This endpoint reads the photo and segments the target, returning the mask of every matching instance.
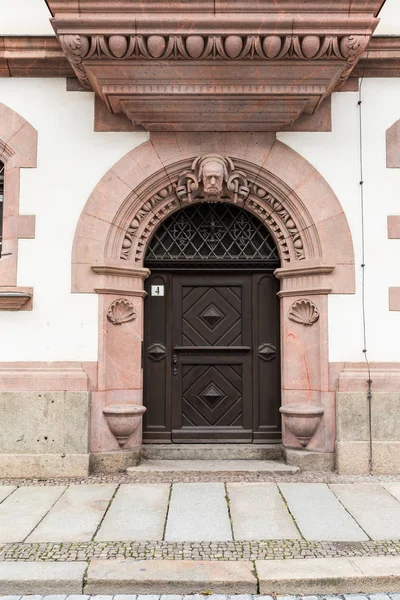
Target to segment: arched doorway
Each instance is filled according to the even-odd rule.
[[[281,405],[323,406],[324,412],[318,428],[307,449],[332,456],[335,448],[335,394],[330,376],[328,349],[328,295],[333,294],[353,294],[355,285],[352,238],[347,220],[339,201],[323,177],[304,158],[277,140],[273,134],[218,134],[200,133],[195,135],[152,134],[151,140],[134,149],[114,165],[94,189],[83,210],[77,227],[72,254],[72,291],[99,295],[99,332],[97,376],[93,385],[91,408],[90,445],[92,452],[113,452],[119,448],[104,419],[103,407],[114,404],[143,402],[143,350],[145,286],[150,270],[143,267],[148,247],[160,225],[179,210],[211,200],[204,197],[204,178],[199,182],[201,161],[211,154],[226,167],[223,174],[221,199],[232,206],[243,207],[262,222],[272,234],[279,252],[281,267],[274,272],[279,281],[281,344]],[[282,442],[286,448],[302,448],[283,421]],[[139,427],[127,442],[124,449],[136,449],[139,456],[142,432]],[[126,307],[127,313],[123,323],[112,317],[116,305]],[[309,320],[310,310],[315,318]]]
[[[272,235],[261,221],[243,208],[222,201],[213,203],[203,201],[178,210],[164,220],[154,233],[148,245],[144,263],[151,273],[145,284],[147,295],[144,305],[144,402],[147,408],[144,426],[144,441],[148,443],[219,443],[276,443],[281,441],[280,394],[279,303],[277,295],[279,283],[272,273],[280,266],[279,254]]]

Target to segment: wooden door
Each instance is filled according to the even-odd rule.
[[[277,296],[277,282],[272,273],[226,272],[153,272],[146,284],[144,359],[144,400],[147,410],[144,426],[144,440],[149,442],[202,443],[234,442],[239,443],[280,441],[279,307]]]
[[[251,282],[249,276],[192,274],[174,276],[173,301],[173,315],[174,325],[172,335],[173,368],[172,391],[172,441],[252,441],[252,379]]]

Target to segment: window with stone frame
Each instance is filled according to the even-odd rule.
[[[2,245],[3,225],[3,209],[4,187],[4,165],[1,161],[0,164],[0,257],[1,259],[2,251]]]

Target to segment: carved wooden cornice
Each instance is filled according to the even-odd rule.
[[[345,82],[366,48],[378,21],[376,15],[384,0],[356,0],[349,5],[345,0],[315,0],[311,3],[288,0],[279,3],[279,13],[273,0],[198,0],[194,2],[147,0],[78,0],[47,0],[54,17],[52,23],[67,58],[83,86],[96,92],[114,115],[123,113],[137,126],[152,131],[249,131],[275,131],[293,123],[301,114],[313,114],[326,97]]]

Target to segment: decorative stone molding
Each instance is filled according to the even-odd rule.
[[[290,308],[288,315],[288,318],[293,321],[301,324],[307,326],[311,326],[319,320],[320,316],[318,309],[314,303],[307,299],[301,299],[294,302]]]
[[[367,36],[352,35],[342,38],[340,44],[341,50],[347,62],[345,68],[340,76],[338,81],[333,85],[333,91],[338,90],[347,80],[358,61],[368,45],[370,38]]]
[[[69,77],[70,91],[77,91],[83,89],[76,81],[72,67],[66,58],[59,41],[56,37],[42,36],[0,36],[0,77]],[[356,82],[359,77],[400,77],[400,36],[372,36],[366,49],[350,75],[350,81]],[[74,79],[76,83],[75,89],[72,83]],[[282,36],[277,36],[280,40]]]
[[[120,325],[123,323],[131,321],[137,319],[137,313],[134,305],[130,302],[124,299],[118,299],[111,303],[107,313],[107,317],[109,321],[115,325]]]
[[[0,103],[0,160],[4,165],[3,233],[2,254],[0,261],[0,310],[32,310],[32,288],[18,287],[17,282],[18,247],[18,239],[33,239],[35,235],[35,216],[19,215],[20,168],[36,168],[37,138],[37,132],[24,118],[5,105]]]
[[[117,163],[102,179],[87,202],[76,231],[73,252],[73,291],[107,293],[125,295],[143,295],[143,278],[148,277],[148,270],[142,268],[145,251],[149,240],[162,220],[185,204],[177,198],[176,187],[183,172],[191,171],[196,156],[215,155],[230,156],[235,171],[240,171],[248,183],[249,194],[246,200],[238,202],[265,223],[274,237],[281,256],[282,268],[275,273],[282,281],[280,295],[298,295],[326,293],[354,293],[354,263],[351,236],[343,211],[333,192],[311,165],[291,149],[276,140],[273,134],[226,134],[216,136],[206,134],[154,134],[151,140],[135,149]],[[111,224],[101,218],[105,201],[112,217]],[[340,232],[341,245],[328,242]],[[220,198],[225,202],[235,201],[226,192]],[[204,194],[200,193],[193,202],[205,201]],[[320,198],[325,198],[322,216]]]
[[[332,275],[335,267],[326,265],[316,262],[312,264],[296,265],[290,265],[289,268],[277,269],[275,272],[276,277],[281,280],[281,289],[278,293],[279,297],[293,296],[329,294],[332,290]]]
[[[88,391],[93,389],[93,384],[96,379],[97,363],[59,362],[26,362],[6,362],[0,363],[0,392],[12,392],[25,391],[36,392],[58,391],[62,390],[65,392]]]
[[[339,36],[330,34],[320,35],[280,35],[272,34],[263,36],[257,35],[227,35],[219,32],[207,35],[113,35],[109,36],[101,35],[60,35],[59,39],[68,59],[76,70],[81,83],[89,87],[83,64],[85,60],[103,58],[114,60],[183,60],[285,60],[298,59],[302,60],[315,59],[339,59],[347,62],[346,70],[352,70],[358,59],[364,51],[370,36],[362,35]],[[348,75],[344,73],[343,80],[347,79]]]
[[[361,392],[366,393],[368,390],[368,379],[373,379],[373,390],[380,393],[387,392],[398,392],[400,388],[400,362],[395,363],[369,363],[369,366],[365,363],[347,363],[343,364],[331,363],[330,367],[332,371],[337,372],[332,386],[334,391],[343,392]]]
[[[96,286],[94,291],[103,294],[123,294],[129,296],[145,297],[146,294],[143,289],[143,281],[149,276],[149,269],[134,268],[123,263],[116,263],[111,261],[107,264],[99,265],[93,265],[91,269],[96,275]]]
[[[17,288],[6,290],[0,287],[0,310],[11,310],[15,311],[20,310],[31,300],[33,295],[32,288],[28,288],[29,291],[21,291],[21,287],[16,291]]]
[[[90,90],[91,88],[89,80],[83,65],[82,58],[86,53],[88,40],[85,36],[75,35],[64,35],[58,37],[62,48],[76,75],[82,86]]]
[[[236,0],[228,0],[222,5],[198,2],[196,6],[196,20],[182,8],[182,4],[154,5],[152,0],[136,5],[120,0],[117,17],[115,3],[111,0],[95,3],[90,0],[81,0],[80,5],[66,5],[56,0],[48,0],[54,16],[52,24],[68,59],[82,85],[97,92],[112,114],[124,114],[136,127],[156,131],[277,131],[291,124],[303,114],[313,114],[327,97],[347,80],[365,49],[378,22],[375,17],[384,0],[370,0],[367,6],[361,3],[353,4],[351,12],[344,13],[342,0],[332,0],[327,7],[325,0],[319,0],[299,6],[299,2],[289,2],[284,5],[263,7],[261,19],[259,4],[251,1],[239,7]]]
[[[144,202],[139,203],[132,216],[121,246],[120,258],[140,263],[143,259],[143,251],[155,226],[169,214],[187,203],[196,202],[222,200],[226,202],[238,203],[244,206],[264,222],[273,233],[280,250],[283,262],[294,260],[302,260],[306,259],[305,238],[300,231],[302,227],[301,219],[287,205],[283,197],[279,199],[271,193],[268,184],[263,184],[261,176],[257,182],[251,183],[255,176],[254,172],[246,172],[243,163],[240,170],[235,170],[233,160],[212,155],[204,155],[196,158],[190,169],[180,174],[170,174],[167,179],[168,183]],[[204,187],[204,173],[201,165],[210,166],[215,165],[214,171],[220,179],[213,192]]]
[[[351,74],[351,78],[372,77],[400,77],[400,36],[373,36],[369,42],[367,50],[365,51]]]
[[[66,58],[64,53],[57,38],[49,36],[0,36],[0,77],[74,77],[74,72]]]

